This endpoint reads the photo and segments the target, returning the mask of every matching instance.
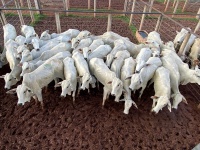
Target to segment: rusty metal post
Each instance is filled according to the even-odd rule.
[[[187,34],[182,44],[181,45],[181,46],[178,52],[178,55],[181,56],[184,50],[184,49],[188,42],[190,38],[191,34],[190,32],[188,33]]]
[[[96,0],[94,0],[94,17],[96,17],[96,12],[95,14],[96,10]]]
[[[30,14],[32,22],[36,21],[35,20],[34,18],[33,11],[30,11]],[[30,0],[27,0],[29,10],[30,9],[32,9]]]
[[[19,17],[21,25],[25,25],[24,21],[21,10],[17,10]],[[17,0],[13,0],[15,1],[16,8],[20,9],[20,6]]]
[[[55,17],[57,30],[57,33],[61,33],[61,29],[60,20],[59,13],[57,12],[55,12]]]
[[[176,13],[179,3],[179,0],[177,0],[176,5],[173,12],[172,18],[173,18],[175,13]]]
[[[167,0],[167,2],[164,12],[166,12],[168,8],[170,0]]]
[[[91,7],[91,0],[88,0],[88,9],[92,8]]]
[[[182,12],[184,12],[186,7],[188,3],[188,0],[185,0],[184,7],[183,5]]]
[[[133,13],[135,9],[135,6],[136,0],[133,0],[133,3],[131,12]],[[129,24],[129,26],[131,26],[133,18],[133,14],[131,14]]]
[[[112,21],[112,15],[110,13],[108,16],[107,31],[107,32],[110,31],[111,31]]]
[[[159,32],[162,20],[163,19],[163,15],[161,14],[158,18],[157,23],[155,29],[155,31]]]
[[[140,24],[139,30],[141,30],[143,25],[146,14],[145,15],[147,8],[146,4],[144,7],[143,13],[144,13],[142,16],[142,18]]]

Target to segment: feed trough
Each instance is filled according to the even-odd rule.
[[[145,43],[146,40],[148,35],[147,31],[143,30],[137,30],[136,33],[136,39],[137,39],[139,43]]]

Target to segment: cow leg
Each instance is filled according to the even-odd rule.
[[[143,87],[142,85],[142,88],[140,92],[139,99],[141,99],[141,97],[146,86],[145,84]]]
[[[72,95],[73,99],[73,103],[75,103],[75,96],[76,90],[77,89],[73,90],[73,94]]]
[[[37,97],[34,95],[33,97],[35,101],[35,102],[37,106],[38,101]]]
[[[105,102],[108,97],[109,90],[104,86],[103,91],[104,89],[103,94],[103,101],[102,105],[104,108]]]
[[[78,95],[77,93],[78,97],[80,93],[81,84],[80,80],[78,83],[79,84],[78,89]]]
[[[38,100],[41,104],[43,110],[44,108],[44,107],[42,95],[42,90],[39,90],[36,95],[37,95]]]
[[[157,101],[157,99],[153,99],[152,110],[154,108]]]

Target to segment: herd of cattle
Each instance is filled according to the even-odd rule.
[[[62,91],[61,96],[66,98],[66,94],[72,95],[74,102],[76,91],[78,95],[81,90],[88,90],[89,93],[91,88],[99,87],[99,81],[103,86],[103,107],[107,98],[108,99],[110,94],[115,96],[115,102],[125,101],[124,108],[124,113],[128,114],[132,105],[138,107],[131,97],[131,91],[135,92],[141,88],[139,98],[141,97],[145,88],[154,83],[155,96],[151,96],[153,102],[151,111],[157,113],[166,105],[171,112],[171,108],[177,109],[180,102],[188,103],[179,90],[179,85],[185,85],[188,83],[196,83],[200,85],[200,71],[198,67],[198,58],[200,51],[200,39],[192,35],[181,54],[177,55],[176,51],[183,41],[188,32],[185,28],[178,32],[173,42],[171,41],[165,43],[160,39],[160,34],[155,31],[149,33],[146,42],[142,44],[133,44],[127,37],[123,37],[113,32],[107,32],[98,36],[92,35],[88,30],[80,31],[76,29],[71,29],[59,34],[54,33],[50,34],[48,30],[44,31],[39,38],[33,27],[25,25],[21,26],[21,31],[22,35],[17,35],[14,25],[8,24],[3,26],[4,32],[4,49],[1,55],[1,59],[0,63],[1,67],[9,62],[11,72],[0,77],[5,79],[5,88],[9,89],[23,78],[22,84],[6,92],[10,94],[17,93],[18,99],[18,104],[23,104],[30,101],[32,97],[37,101],[39,101],[43,108],[42,88],[47,87],[51,81],[55,80],[55,87],[62,86]],[[186,58],[191,60],[191,66],[183,62]],[[172,98],[172,106],[170,100]],[[60,78],[63,81],[59,82]]]

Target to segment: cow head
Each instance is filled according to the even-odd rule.
[[[39,47],[40,49],[39,44],[39,39],[35,38],[34,37],[31,41],[31,45],[32,44],[34,49],[36,49],[36,51],[39,51]]]
[[[84,88],[89,89],[89,85],[92,80],[92,76],[88,73],[85,73],[82,77],[81,79],[82,83],[81,89],[84,90],[86,89]]]
[[[79,45],[80,41],[81,40],[77,38],[73,38],[71,42],[72,44],[72,49],[74,49]]]
[[[90,48],[88,47],[86,47],[82,49],[84,58],[85,59],[87,60],[90,53],[92,52]]]
[[[131,76],[131,83],[129,87],[129,89],[135,92],[135,90],[139,89],[141,86],[143,81],[139,73],[136,73],[132,75],[126,78],[126,79],[130,79]]]
[[[61,85],[62,90],[61,97],[66,97],[66,94],[71,95],[71,91],[73,91],[72,86],[70,82],[71,81],[64,80],[63,81],[56,84],[55,87],[60,87]]]
[[[40,40],[45,40],[43,41],[50,40],[51,39],[51,35],[49,34],[49,30],[47,30],[43,32],[42,33],[40,37]]]
[[[4,78],[5,84],[4,88],[6,89],[10,89],[11,87],[11,86],[15,85],[18,81],[15,77],[13,77],[11,73],[8,73],[5,75],[0,76],[0,78]]]
[[[33,58],[31,52],[28,50],[24,50],[22,53],[22,58],[20,62],[21,67],[23,63],[26,62],[33,60]]]
[[[157,103],[155,107],[153,107],[151,111],[155,113],[156,115],[161,109],[162,111],[162,107],[163,108],[167,105],[170,112],[171,112],[171,104],[168,98],[169,97],[164,96],[156,97],[155,96],[151,98],[157,102]]]
[[[111,95],[116,96],[121,95],[123,90],[123,83],[122,82],[119,78],[115,77],[114,76],[113,80],[108,82],[107,84],[111,84],[112,89],[111,94]]]
[[[114,55],[112,54],[108,54],[106,57],[106,64],[108,67],[109,69],[114,58]]]

